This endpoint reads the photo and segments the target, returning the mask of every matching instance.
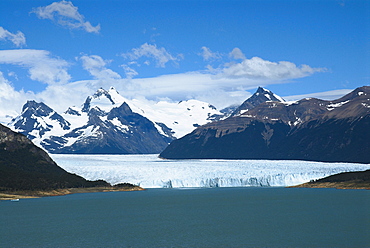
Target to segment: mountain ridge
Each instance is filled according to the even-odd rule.
[[[9,124],[12,130],[22,133],[32,140],[35,144],[51,153],[87,153],[110,154],[126,154],[159,153],[177,136],[184,134],[207,122],[211,122],[211,116],[219,113],[214,107],[206,103],[194,100],[183,101],[176,104],[172,103],[159,102],[152,106],[152,103],[141,102],[136,100],[129,100],[120,95],[112,86],[108,91],[100,88],[92,95],[87,97],[81,107],[69,106],[64,113],[59,114],[45,104],[29,101],[23,106],[22,113]]]
[[[159,157],[173,159],[200,158],[255,159],[276,159],[303,160],[370,163],[370,135],[368,129],[370,125],[370,86],[363,86],[335,101],[326,101],[314,98],[304,99],[294,102],[266,101],[251,109],[246,110],[240,115],[230,117],[224,120],[207,124],[198,128],[191,133],[178,140],[174,140],[160,155]]]

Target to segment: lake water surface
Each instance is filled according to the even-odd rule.
[[[205,188],[183,189],[149,189],[145,191],[78,194],[64,196],[33,199],[22,199],[18,202],[2,201],[0,205],[1,216],[0,221],[0,247],[177,247],[370,247],[370,211],[370,191],[362,190],[310,189],[283,188],[245,187],[241,188]]]

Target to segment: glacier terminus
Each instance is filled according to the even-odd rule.
[[[370,164],[342,163],[331,163],[315,162],[292,160],[225,160],[219,159],[165,160],[158,158],[158,154],[134,155],[90,155],[52,154],[51,156],[61,167],[69,172],[78,174],[89,180],[95,180],[102,179],[112,184],[122,183],[126,182],[138,185],[145,188],[186,188],[209,187],[266,187],[275,186],[279,187],[292,186],[321,178],[338,173],[352,171],[360,171],[370,169]]]

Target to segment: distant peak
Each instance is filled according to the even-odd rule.
[[[262,87],[258,87],[257,91],[255,92],[257,93],[261,93],[266,92],[271,93],[271,91]]]
[[[258,87],[256,92],[249,98],[245,101],[233,112],[232,116],[237,116],[251,109],[252,109],[262,103],[267,102],[273,101],[274,102],[285,102],[285,100],[279,96],[273,93],[269,90],[262,87]]]
[[[105,96],[112,104],[113,106],[115,103],[112,98],[109,92],[102,88],[99,88],[93,96],[94,99],[101,98],[99,97]]]
[[[269,90],[262,87],[258,87],[257,91],[253,94],[251,98],[261,97],[265,99],[265,101],[272,101],[285,102],[285,100],[279,96],[275,94]]]
[[[78,116],[82,116],[81,115],[78,110],[74,109],[74,107],[70,107],[66,110],[68,111],[63,112],[66,114]]]
[[[118,91],[117,91],[112,85],[108,91],[109,94],[114,95],[120,95]]]
[[[29,100],[23,106],[22,111],[22,115],[26,114],[27,115],[26,113],[30,114],[31,113],[35,114],[37,116],[46,116],[55,111],[48,106],[42,102],[37,102],[33,100]]]
[[[102,105],[102,104],[107,106],[109,105],[113,106],[117,103],[112,99],[114,99],[114,95],[118,94],[118,93],[112,86],[109,91],[105,90],[104,88],[100,87],[92,96],[88,96],[85,101],[85,102],[82,106],[82,112],[88,112],[93,106],[98,105]]]
[[[25,104],[35,104],[38,103],[34,100],[27,100],[27,103]]]
[[[47,105],[42,102],[39,102],[41,103],[34,101],[36,100],[28,100],[24,105],[22,109],[23,112],[26,109],[33,109],[40,108],[40,107],[45,109],[49,109],[51,108],[47,106]]]
[[[94,96],[95,95],[100,96],[101,95],[109,93],[106,91],[106,90],[101,87],[95,92]]]

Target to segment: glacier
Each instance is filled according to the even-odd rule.
[[[60,154],[50,154],[54,161],[61,167],[67,171],[84,177],[89,180],[95,180],[102,179],[112,184],[122,183],[126,182],[138,185],[145,188],[184,188],[207,187],[279,187],[292,186],[321,178],[342,172],[370,170],[370,164],[342,163],[331,163],[304,161],[288,160],[225,160],[219,159],[215,160],[209,159],[183,160],[165,160],[158,158],[158,154],[140,155],[82,155]]]

